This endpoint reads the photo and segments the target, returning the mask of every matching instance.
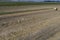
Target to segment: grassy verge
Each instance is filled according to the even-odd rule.
[[[49,10],[53,8],[45,8],[43,9],[37,9],[31,10],[19,11],[7,12],[0,12],[0,15],[9,14],[19,13],[28,12],[34,11],[45,10]]]
[[[49,5],[56,4],[60,4],[59,2],[0,2],[0,6],[16,6],[27,5]]]

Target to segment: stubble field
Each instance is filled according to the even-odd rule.
[[[1,10],[1,12],[7,12],[20,11],[31,10],[42,9],[46,9],[44,10],[31,11],[29,12],[30,11],[20,13],[20,12],[14,14],[10,14],[0,15],[0,40],[54,40],[56,38],[56,40],[58,40],[58,38],[57,37],[54,37],[54,35],[58,35],[59,37],[60,34],[58,34],[60,31],[60,9],[59,9],[60,7],[59,5],[42,5],[44,6],[36,5],[38,6],[34,5],[32,7],[32,4],[30,8],[30,6],[20,6],[6,7],[6,6],[1,8],[0,6]],[[55,8],[56,6],[59,10],[58,11],[56,11],[52,8]],[[45,8],[50,8],[48,9]],[[13,8],[13,9],[12,10],[12,8]],[[53,9],[50,9],[51,8]]]

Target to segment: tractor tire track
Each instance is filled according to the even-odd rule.
[[[56,18],[55,19],[54,18],[48,21],[53,21],[54,22],[47,23],[49,24],[47,27],[40,30],[34,35],[32,34],[30,35],[26,38],[23,40],[46,40],[51,37],[55,35],[56,33],[60,32],[60,26],[59,28],[60,24],[60,21],[59,23],[60,17],[60,16]],[[53,24],[50,23],[55,23]],[[54,21],[52,20],[54,20],[56,21]]]

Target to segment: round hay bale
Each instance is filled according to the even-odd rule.
[[[59,8],[54,8],[55,11],[59,10],[57,9]]]

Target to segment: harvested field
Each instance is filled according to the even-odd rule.
[[[60,10],[56,11],[54,9],[52,9],[51,10],[49,9],[49,10],[42,10],[41,12],[39,9],[38,11],[32,11],[32,12],[24,12],[25,14],[22,14],[22,13],[10,14],[8,15],[6,14],[6,15],[0,15],[0,40],[53,40],[54,39],[57,38],[56,40],[59,39],[57,37],[54,37],[54,35],[58,35],[58,33],[60,34],[59,32],[60,32],[60,27],[59,26],[60,26]],[[47,8],[48,7],[48,8],[52,8],[56,6],[59,9],[60,6],[52,5],[51,6],[47,6],[47,7],[45,6],[45,7],[42,7],[42,8]],[[35,8],[32,7],[34,10]],[[37,5],[36,8],[38,8]],[[39,7],[39,8],[41,8]],[[8,9],[8,8],[7,8]],[[15,9],[15,8],[14,8]],[[11,9],[10,9],[11,10]],[[24,9],[23,10],[24,10]],[[30,9],[29,9],[30,10]],[[60,36],[59,37],[60,37]]]

